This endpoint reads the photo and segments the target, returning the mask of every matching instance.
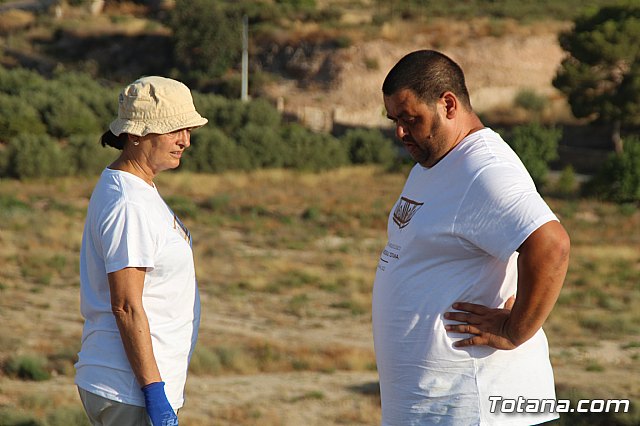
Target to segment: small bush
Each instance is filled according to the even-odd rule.
[[[380,67],[379,63],[377,59],[378,58],[365,57],[364,61],[365,65],[368,70],[378,70]]]
[[[625,149],[623,153],[619,154],[614,153],[610,155],[596,175],[588,184],[586,189],[587,193],[600,198],[621,203],[640,202],[640,138],[635,137],[625,141]]]
[[[215,127],[222,131],[228,135],[232,134],[235,130],[241,128],[246,121],[245,109],[246,107],[244,103],[238,100],[229,100],[217,95],[206,95],[194,93],[194,102],[198,110],[209,122],[205,128]]]
[[[0,194],[0,217],[5,218],[15,215],[22,215],[27,212],[31,210],[30,205],[20,200],[13,195],[5,194]]]
[[[118,96],[120,87],[112,87],[101,84],[88,74],[65,71],[57,73],[54,80],[50,85],[50,90],[58,93],[63,92],[66,96],[75,98],[83,104],[92,114],[97,120],[100,128],[100,132],[107,127],[110,122],[117,116],[118,108]]]
[[[350,160],[354,164],[366,164],[373,163],[385,165],[390,165],[396,158],[397,154],[392,141],[384,136],[379,130],[373,129],[353,129],[346,132],[341,139],[344,144],[348,147]]]
[[[196,203],[190,198],[178,195],[166,196],[165,200],[167,204],[180,219],[190,218],[194,218],[198,216],[199,209]]]
[[[27,355],[25,356],[17,356],[8,360],[5,365],[5,372],[10,376],[26,380],[41,381],[47,380],[50,378],[50,374],[46,368],[47,361],[43,358],[34,356]]]
[[[16,95],[24,91],[30,91],[37,92],[43,89],[46,85],[46,80],[41,75],[34,71],[23,68],[7,69],[1,66],[0,67],[0,93],[11,95]]]
[[[222,364],[219,354],[202,345],[198,345],[195,350],[189,364],[189,372],[196,375],[206,375],[217,374],[222,371]]]
[[[251,123],[239,129],[233,136],[238,146],[246,150],[251,166],[257,168],[275,168],[282,167],[288,162],[289,150],[277,129],[261,126]]]
[[[543,96],[539,95],[534,91],[529,89],[526,89],[519,92],[516,96],[514,100],[515,105],[524,109],[531,112],[538,113],[542,112],[544,110],[548,103],[547,99]]]
[[[314,133],[299,125],[294,124],[284,128],[282,134],[289,151],[288,161],[285,165],[290,168],[301,170],[317,171],[329,169],[349,164],[348,151],[345,144],[330,135],[324,134]]]
[[[239,146],[225,134],[216,128],[205,128],[194,133],[191,148],[187,150],[185,159],[182,163],[185,169],[206,173],[217,173],[229,170],[246,170],[250,168],[251,164],[248,152],[244,148]]]
[[[546,128],[537,123],[524,125],[515,127],[507,141],[518,155],[530,174],[534,182],[538,188],[544,185],[549,169],[549,163],[558,157],[558,143],[562,136],[562,129],[554,127]]]
[[[73,407],[62,407],[56,409],[47,415],[47,426],[89,426],[91,425],[83,408],[75,406]]]
[[[81,175],[94,175],[98,174],[113,161],[114,161],[120,151],[107,147],[103,147],[99,142],[99,135],[96,134],[90,135],[76,135],[69,138],[68,144],[63,150],[67,153],[66,157],[71,161],[71,173]]]
[[[98,119],[94,113],[78,98],[70,97],[62,91],[57,99],[53,96],[49,98],[50,102],[47,109],[44,113],[44,120],[47,126],[49,135],[61,138],[79,134],[88,134],[101,133],[102,127]]]
[[[187,75],[208,75],[214,78],[224,75],[236,62],[241,53],[241,19],[233,9],[225,7],[221,2],[205,0],[177,0],[170,14],[169,27],[173,30],[174,52],[175,59],[180,68]]]
[[[7,408],[0,408],[0,425],[5,426],[43,426],[42,423],[32,416],[21,411],[16,410]]]
[[[8,149],[9,162],[7,166],[7,171],[10,176],[22,179],[25,178],[31,178],[61,176],[68,174],[70,170],[70,164],[64,157],[58,142],[52,138],[46,135],[37,135],[25,134],[16,137],[11,140]]]
[[[567,198],[575,195],[578,189],[578,183],[575,172],[572,166],[570,165],[563,169],[555,185],[555,192],[559,195]]]
[[[281,124],[281,114],[267,101],[263,99],[258,99],[244,104],[246,105],[244,117],[244,124],[252,123],[261,126],[268,126],[278,128]]]
[[[42,122],[38,110],[27,101],[14,96],[10,96],[0,93],[0,141],[8,141],[13,137],[18,135],[27,133],[32,134],[42,134],[46,133],[46,127]]]

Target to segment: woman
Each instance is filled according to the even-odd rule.
[[[118,117],[102,137],[102,144],[122,150],[120,156],[104,170],[90,199],[83,236],[80,260],[81,292],[81,311],[85,321],[75,380],[85,409],[93,425],[178,425],[176,412],[182,405],[188,362],[196,341],[200,309],[189,231],[161,198],[153,181],[160,172],[178,167],[182,154],[190,145],[190,132],[208,122],[195,109],[190,91],[183,83],[166,78],[154,76],[142,78],[128,85],[120,94]]]

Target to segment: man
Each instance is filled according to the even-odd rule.
[[[556,302],[566,274],[570,245],[568,235],[537,191],[523,164],[498,134],[485,127],[472,109],[462,70],[448,57],[436,51],[420,50],[403,57],[388,74],[382,87],[387,115],[396,125],[396,134],[417,164],[413,168],[388,220],[388,242],[380,257],[373,292],[373,330],[382,401],[382,425],[527,425],[545,422],[558,417],[546,404],[544,412],[529,412],[535,400],[555,400],[554,384],[546,337],[541,327]],[[500,411],[502,400],[523,400],[519,408]]]

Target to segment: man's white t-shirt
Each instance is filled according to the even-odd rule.
[[[127,358],[111,306],[107,274],[128,267],[145,267],[146,271],[142,299],[149,324],[154,355],[163,381],[168,400],[175,410],[183,405],[188,362],[196,342],[200,316],[200,305],[189,232],[164,202],[156,188],[131,173],[105,168],[94,190],[89,204],[83,237],[80,264],[81,294],[81,311],[85,321],[75,381],[80,388],[112,400],[138,406],[145,406],[144,398]]]
[[[401,195],[390,215],[388,225],[388,242],[380,257],[373,290],[373,330],[382,401],[382,425],[387,426],[418,425],[529,425],[557,418],[557,413],[530,414],[510,414],[490,413],[491,397],[499,396],[503,399],[555,399],[553,374],[549,359],[546,337],[542,329],[520,347],[510,351],[481,347],[454,348],[453,343],[470,335],[445,332],[444,324],[456,322],[444,320],[443,313],[451,311],[453,302],[464,301],[498,308],[517,290],[517,250],[527,237],[543,224],[557,219],[538,193],[523,164],[497,133],[485,128],[468,136],[431,169],[417,165],[412,169]]]

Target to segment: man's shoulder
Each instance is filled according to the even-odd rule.
[[[464,144],[461,148],[460,163],[469,174],[476,177],[486,170],[515,169],[521,172],[525,171],[524,167],[518,157],[512,149],[502,138],[498,133],[488,128],[486,128],[471,135],[464,140]]]

